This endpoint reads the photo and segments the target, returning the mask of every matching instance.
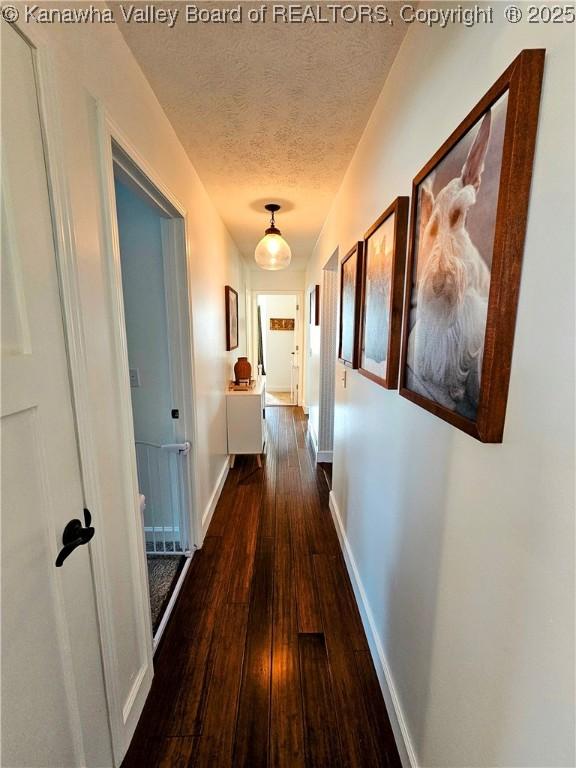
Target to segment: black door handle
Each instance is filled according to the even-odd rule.
[[[85,527],[79,519],[74,519],[68,522],[65,527],[63,532],[62,539],[63,547],[59,553],[55,563],[56,567],[61,567],[66,559],[77,546],[87,544],[94,537],[95,528],[90,526],[91,520],[91,513],[85,507],[84,512]]]

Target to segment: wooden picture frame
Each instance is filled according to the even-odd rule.
[[[309,323],[316,326],[320,326],[320,285],[316,283],[310,291],[309,296]]]
[[[520,280],[545,53],[543,49],[523,50],[413,180],[401,362],[400,394],[482,442],[497,443],[502,441],[506,409]],[[439,306],[440,299],[444,301],[444,315],[449,317],[451,304],[459,307],[461,335],[456,341],[468,354],[464,381],[460,361],[444,371],[442,381],[433,378],[438,368],[438,356],[431,365],[427,357],[450,342],[447,332],[438,332],[429,317],[429,308]],[[494,200],[491,212],[493,224],[479,236],[469,236],[473,207],[480,199],[489,161],[489,144],[498,125],[500,144],[498,174],[488,178]],[[462,190],[455,186],[449,199],[444,193],[449,184],[436,193],[431,187],[431,179],[438,185],[437,174],[450,163],[450,156],[468,141],[472,142],[460,175]],[[453,238],[451,248],[438,247],[438,228],[443,222],[462,222],[469,240],[488,272],[488,285],[478,269],[468,245]],[[436,209],[448,199],[459,200],[466,193],[474,204],[441,217]],[[492,241],[489,266],[477,240]],[[455,357],[452,348],[441,359],[443,365]],[[425,342],[431,327],[435,335],[432,345]],[[458,301],[447,300],[446,285]],[[447,263],[435,274],[441,255]],[[466,306],[466,315],[462,314],[461,306]],[[420,268],[421,249],[424,254]]]
[[[225,285],[225,308],[226,330],[226,350],[230,351],[239,347],[238,332],[238,293],[231,286]]]
[[[269,331],[295,331],[295,318],[270,318],[269,323]]]
[[[409,202],[409,197],[397,197],[365,233],[361,273],[361,287],[360,318],[358,340],[358,372],[386,389],[396,389],[398,385],[402,322],[402,314]],[[383,237],[376,252],[371,246],[379,233]],[[370,279],[370,272],[377,268],[381,274]],[[365,352],[368,345],[374,350],[371,357]],[[391,246],[387,247],[386,237],[391,237]]]
[[[340,266],[339,332],[338,359],[345,365],[355,370],[358,366],[358,340],[360,313],[361,287],[361,272],[364,242],[359,240],[350,250],[341,261]]]

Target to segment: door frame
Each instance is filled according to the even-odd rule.
[[[117,175],[124,184],[146,200],[160,215],[162,263],[164,283],[164,295],[169,353],[169,377],[172,403],[180,408],[180,418],[171,422],[171,441],[177,444],[190,439],[191,445],[187,460],[183,464],[184,507],[189,509],[187,532],[187,555],[200,546],[198,511],[195,490],[198,486],[196,474],[197,460],[196,419],[192,351],[193,345],[191,311],[191,298],[187,288],[189,284],[186,244],[186,212],[175,198],[170,199],[157,180],[152,180],[149,169],[145,172],[141,166],[143,160],[132,158],[113,133],[111,137],[112,147],[113,179]],[[114,193],[113,208],[109,211],[117,226],[116,199]],[[122,324],[125,335],[125,319],[122,293]],[[121,263],[120,259],[120,274],[113,277],[122,283]],[[133,414],[130,402],[130,416],[133,425]],[[117,245],[120,258],[119,241],[112,249]],[[114,292],[117,288],[115,281]]]
[[[124,462],[124,492],[127,505],[131,512],[131,530],[139,559],[133,576],[140,587],[141,612],[145,615],[144,627],[146,662],[150,670],[150,682],[153,675],[152,656],[154,645],[152,634],[144,534],[140,509],[126,333],[114,177],[114,167],[117,163],[157,206],[171,216],[162,223],[163,255],[172,268],[165,270],[169,336],[170,340],[171,384],[181,408],[180,422],[191,447],[184,477],[185,488],[189,501],[189,529],[192,552],[203,544],[200,509],[198,498],[197,421],[195,387],[191,288],[189,279],[188,220],[187,211],[112,119],[101,102],[96,102],[96,113],[99,153],[99,180],[104,223],[104,259],[106,264],[114,343],[116,386],[120,396],[122,451]],[[149,689],[143,680],[148,674],[143,665],[123,713],[125,724],[133,711],[137,721]]]
[[[297,300],[297,323],[296,342],[298,346],[298,361],[299,365],[298,378],[298,396],[295,405],[301,406],[303,402],[303,389],[304,373],[303,369],[304,343],[304,292],[300,290],[276,290],[254,289],[249,292],[249,314],[250,320],[248,337],[249,347],[249,357],[252,361],[255,369],[257,365],[257,348],[258,344],[257,335],[257,301],[259,296],[282,295],[296,296]]]
[[[333,457],[336,381],[336,371],[339,319],[339,248],[337,247],[322,268],[322,277],[321,290],[322,296],[320,320],[318,415],[318,434],[315,436],[313,420],[311,419],[312,435],[316,442],[316,461],[332,463]]]

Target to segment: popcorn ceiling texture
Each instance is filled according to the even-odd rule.
[[[187,24],[181,17],[175,26],[118,23],[122,32],[246,261],[254,268],[253,251],[268,221],[264,203],[274,199],[287,207],[278,214],[278,224],[292,248],[294,269],[303,269],[406,31],[406,25],[354,23],[260,24]],[[244,17],[249,4],[244,3]]]

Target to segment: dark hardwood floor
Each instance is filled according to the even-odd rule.
[[[268,447],[263,470],[258,470],[253,457],[239,458],[226,483],[202,548],[195,556],[156,659],[153,686],[123,768],[148,766],[204,768],[316,767],[321,768],[400,768],[399,757],[328,506],[328,489],[325,473],[312,462],[307,441],[306,418],[299,407],[267,408]]]

